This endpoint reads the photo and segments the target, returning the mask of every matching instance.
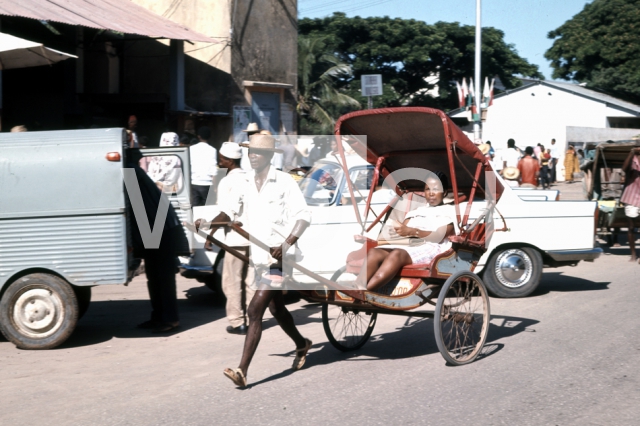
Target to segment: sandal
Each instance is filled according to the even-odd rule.
[[[241,387],[247,387],[247,381],[245,376],[240,368],[234,369],[226,368],[222,373],[231,380],[236,386]]]
[[[312,341],[306,338],[305,339],[306,343],[305,347],[300,349],[296,349],[296,355],[292,365],[293,372],[301,369],[305,363],[306,359],[307,353],[312,346]]]

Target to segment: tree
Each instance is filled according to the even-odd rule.
[[[326,45],[323,37],[315,36],[308,37],[300,36],[298,40],[298,102],[296,107],[300,121],[300,134],[332,134],[336,117],[340,115],[336,110],[346,106],[352,109],[359,109],[360,105],[356,100],[338,90],[337,85],[340,81],[351,77],[351,67],[341,61],[335,56],[327,52]]]
[[[545,58],[550,59],[553,70],[553,77],[587,83],[589,87],[601,90],[632,102],[640,102],[640,35],[638,31],[640,27],[640,0],[596,0],[585,6],[583,10],[555,30],[549,32],[548,37],[554,40],[552,47],[545,53]]]
[[[326,44],[339,59],[353,68],[353,79],[345,79],[340,82],[343,90],[359,100],[360,76],[364,74],[382,74],[385,85],[384,95],[373,99],[377,106],[422,105],[448,109],[457,107],[457,95],[454,82],[474,75],[475,27],[441,22],[431,25],[421,21],[384,17],[363,18],[359,17],[349,18],[343,13],[334,13],[332,17],[312,19],[304,18],[299,23],[299,33],[304,36],[308,35],[325,37]],[[504,32],[491,27],[483,28],[482,76],[498,76],[507,89],[521,85],[517,75],[536,78],[544,78],[539,72],[537,66],[529,63],[518,55],[513,45],[504,42]],[[439,96],[434,98],[425,92],[437,88]],[[435,77],[431,82],[424,78]]]

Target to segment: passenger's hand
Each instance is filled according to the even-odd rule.
[[[403,224],[399,226],[394,228],[395,232],[399,235],[403,237],[408,237],[415,236],[416,231],[415,228],[411,228]]]
[[[194,223],[195,226],[198,231],[200,230],[200,227],[202,223],[207,222],[203,219],[197,219]]]
[[[213,243],[208,240],[206,240],[204,245],[204,249],[207,251],[212,251],[213,249]]]

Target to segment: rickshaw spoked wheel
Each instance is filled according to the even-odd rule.
[[[462,271],[453,275],[446,281],[441,290],[436,305],[436,309],[434,317],[434,329],[437,346],[444,359],[451,365],[463,365],[474,361],[480,353],[486,341],[489,329],[490,313],[489,299],[486,288],[478,276],[468,271]]]
[[[362,347],[368,340],[374,329],[377,317],[377,313],[354,309],[326,303],[322,305],[322,317],[323,327],[327,336],[332,345],[340,351],[345,351],[356,350]],[[344,267],[335,272],[331,279],[333,281],[337,281],[340,276],[347,269]]]

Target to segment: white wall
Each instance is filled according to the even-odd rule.
[[[494,104],[489,108],[487,120],[483,125],[483,141],[491,141],[495,149],[506,148],[508,138],[514,138],[518,147],[534,146],[540,143],[546,146],[550,146],[550,139],[555,138],[559,147],[564,150],[566,146],[566,126],[595,127],[607,127],[606,115],[607,109],[606,104],[592,100],[542,85],[536,85],[506,96],[500,97],[494,100]]]

